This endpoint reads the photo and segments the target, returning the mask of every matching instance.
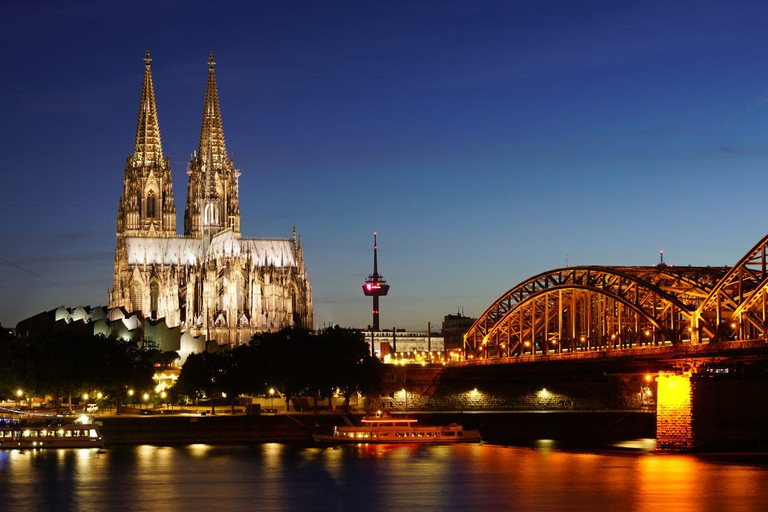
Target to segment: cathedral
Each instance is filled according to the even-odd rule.
[[[163,319],[170,328],[178,327],[185,337],[193,336],[231,346],[247,343],[254,334],[292,326],[313,328],[312,295],[301,244],[294,227],[292,238],[245,238],[241,236],[241,215],[238,190],[239,173],[226,149],[212,54],[208,63],[208,73],[199,143],[187,167],[188,180],[183,236],[176,233],[176,208],[174,199],[170,160],[163,155],[149,54],[147,50],[135,142],[132,154],[127,159],[117,217],[117,242],[114,264],[114,283],[108,298],[109,306],[153,320]]]

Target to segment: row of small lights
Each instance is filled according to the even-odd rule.
[[[537,395],[542,398],[547,398],[552,394],[546,388],[542,388],[541,390],[537,392]],[[653,375],[647,373],[644,377],[645,381],[650,383],[653,379]],[[478,390],[478,388],[474,388],[468,393],[475,395],[482,394]],[[646,388],[646,393],[649,397],[652,393],[650,388]]]
[[[537,395],[541,398],[547,398],[552,394],[546,388],[542,388],[541,390],[537,392]],[[477,396],[483,393],[478,390],[478,388],[474,388],[468,392],[470,395]]]
[[[150,396],[150,394],[145,392],[142,396],[142,399],[145,401],[149,400]],[[167,393],[163,390],[158,393],[161,398],[164,399],[167,397]],[[131,397],[135,396],[135,391],[132,389],[128,389],[127,394]],[[85,395],[85,399],[87,399],[87,395]]]
[[[20,400],[24,395],[24,391],[21,389],[17,389],[15,393]],[[93,395],[96,399],[102,399],[104,395],[102,392],[98,392]],[[81,397],[82,399],[87,401],[92,396],[85,392]],[[135,391],[132,389],[128,389],[127,394],[131,397],[135,396]],[[164,390],[159,392],[159,396],[162,398],[167,398],[167,394]],[[144,400],[148,400],[150,397],[149,393],[145,393],[141,396]]]
[[[23,397],[25,392],[21,389],[17,389],[15,393],[17,397],[19,399]],[[103,394],[101,392],[97,392],[94,396],[98,399],[99,399],[103,398]],[[90,395],[86,393],[82,395],[82,399],[84,400],[88,400]]]
[[[385,362],[390,362],[395,365],[418,364],[425,366],[428,364],[446,364],[446,362],[441,351],[417,351],[410,352],[395,352],[391,355],[385,356]]]
[[[18,398],[22,398],[24,395],[24,391],[21,389],[17,389],[15,394]],[[161,390],[158,394],[163,399],[167,398],[167,394],[165,390]],[[96,392],[93,396],[98,399],[102,399],[104,395],[102,392]],[[127,389],[127,395],[132,398],[135,394],[135,391],[132,389]],[[87,401],[91,397],[88,393],[84,393],[81,397],[82,399]],[[145,392],[142,396],[143,401],[149,400],[150,394]],[[274,396],[275,392],[275,388],[270,388],[269,393],[270,397]],[[158,391],[157,387],[155,391]]]

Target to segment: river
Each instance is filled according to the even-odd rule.
[[[274,444],[242,446],[125,446],[99,450],[0,451],[0,510],[106,511],[110,510],[153,511],[345,511],[385,512],[418,510],[491,512],[499,510],[533,511],[552,510],[585,511],[692,511],[768,510],[768,457],[755,455],[717,456],[656,454],[647,451],[646,443],[626,443],[622,449],[569,450],[551,441],[540,441],[529,447],[508,447],[488,444],[423,446],[361,446],[327,447]]]

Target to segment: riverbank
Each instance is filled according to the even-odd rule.
[[[331,431],[334,426],[344,425],[344,418],[339,414],[279,414],[274,416],[260,415],[110,417],[99,418],[107,445],[146,444],[185,444],[262,443],[266,442],[303,443],[312,442],[311,435],[317,427],[322,431]],[[476,412],[415,413],[410,415],[426,425],[458,423],[469,429],[479,429],[484,440],[490,442],[521,441],[539,439],[595,440],[605,441],[655,436],[655,416],[649,413],[596,411],[592,412]]]

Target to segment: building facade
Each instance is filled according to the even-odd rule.
[[[199,143],[187,167],[188,180],[183,236],[176,233],[176,214],[170,162],[163,154],[149,55],[147,51],[134,148],[125,165],[123,188],[118,207],[114,279],[108,298],[109,308],[120,308],[153,320],[163,318],[169,327],[179,327],[182,333],[233,346],[248,342],[254,334],[294,326],[313,328],[312,294],[300,241],[294,228],[292,238],[242,238],[241,231],[238,180],[240,174],[226,149],[212,54],[208,63],[208,75]]]
[[[442,325],[442,329],[441,333],[444,339],[446,350],[463,350],[464,346],[464,335],[477,319],[464,316],[460,311],[455,314],[445,315]]]
[[[444,357],[444,341],[442,335],[435,333],[410,331],[393,329],[394,330],[370,331],[363,331],[366,341],[373,344],[375,354],[385,363],[391,363],[396,361],[409,362],[421,361],[432,362],[441,362]]]

